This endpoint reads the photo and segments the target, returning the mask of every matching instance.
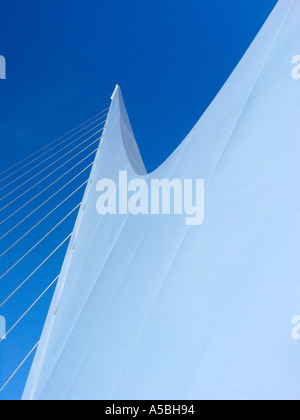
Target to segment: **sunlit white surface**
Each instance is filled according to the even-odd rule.
[[[292,338],[292,318],[300,313],[300,89],[300,81],[294,78],[292,58],[300,53],[300,2],[291,0],[281,0],[248,52],[205,114],[179,147],[159,169],[147,175],[135,142],[119,88],[115,91],[102,145],[66,257],[60,279],[24,394],[25,399],[300,399],[300,342]],[[185,226],[184,216],[140,216],[124,215],[100,217],[96,211],[96,182],[102,178],[118,179],[119,171],[128,170],[129,177],[205,179],[205,222],[200,226]]]

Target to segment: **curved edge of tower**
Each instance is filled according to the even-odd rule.
[[[102,136],[99,143],[99,149],[96,154],[94,162],[75,225],[66,254],[56,289],[49,311],[40,341],[23,395],[22,400],[32,400],[37,398],[38,388],[41,372],[44,368],[45,359],[48,349],[48,343],[58,314],[61,296],[64,292],[65,283],[69,267],[72,263],[76,242],[82,227],[83,218],[87,215],[88,211],[93,211],[96,209],[88,207],[96,179],[108,178],[117,180],[119,168],[125,168],[133,173],[144,175],[147,173],[142,159],[133,133],[124,102],[120,86],[116,85],[115,89],[111,98],[111,104]],[[91,231],[88,235],[92,235]]]

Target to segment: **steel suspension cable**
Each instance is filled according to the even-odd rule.
[[[94,164],[92,163],[91,163],[83,170],[62,187],[50,197],[46,200],[39,206],[36,208],[29,214],[19,222],[12,228],[1,237],[0,238],[1,241],[4,238],[33,214],[43,206],[73,181],[90,167]],[[50,215],[65,202],[79,189],[77,189],[74,191],[65,199],[49,213],[43,218],[35,225],[23,235],[13,244],[3,252],[0,256],[0,258],[3,256],[10,250],[25,237],[36,227]]]
[[[52,186],[60,180],[78,166],[88,158],[93,155],[93,154],[99,150],[99,147],[92,152],[75,165],[49,185],[33,197],[24,204],[17,209],[17,210],[12,213],[6,218],[0,222],[0,225],[7,221],[11,218],[21,210],[46,191]]]
[[[80,207],[81,203],[81,202],[63,218],[49,231],[31,248],[17,261],[3,274],[0,276],[0,280],[3,278],[14,268],[27,256],[40,244],[56,229],[71,215]],[[88,182],[84,183],[81,187],[87,183]]]
[[[71,232],[35,269],[1,304],[0,308],[10,300],[14,294],[18,292],[22,286],[26,284],[33,275],[71,238],[72,234]],[[3,337],[0,337],[0,343],[8,336],[41,299],[47,292],[58,280],[59,276],[58,275],[14,324]],[[48,236],[74,212],[80,207],[81,203],[80,203],[41,239],[8,270],[0,278],[1,279],[7,274],[21,261],[31,252]],[[1,224],[10,218],[20,210],[53,185],[59,180],[89,157],[99,150],[99,148],[97,148],[65,173],[30,200],[28,201],[20,208],[0,223]],[[38,153],[56,142],[73,131],[90,121],[102,113],[100,113],[93,117],[72,130],[26,158],[4,171],[0,175],[7,173],[11,169],[16,167]],[[13,373],[0,389],[0,392],[2,392],[37,348],[41,341],[38,341]],[[27,191],[20,195],[20,197],[24,195],[65,165],[71,161],[90,147],[97,141],[102,140],[98,138],[58,168],[37,183]],[[0,188],[0,191],[12,184],[38,167],[59,153],[59,151],[41,162],[33,168],[29,170],[7,185],[3,188]],[[31,231],[44,220],[77,191],[85,185],[89,181],[87,180],[70,195],[49,213],[30,230]],[[92,163],[83,170],[47,200],[48,201],[55,195],[68,185],[94,163]],[[0,182],[5,180],[37,160],[41,158],[40,156],[20,168],[0,181]],[[99,130],[75,148],[68,152],[70,153],[82,144],[104,130]],[[92,129],[62,149],[60,152],[65,149],[97,127],[97,126]],[[44,171],[60,160],[60,158],[36,175],[37,176]],[[0,210],[1,211],[5,209],[19,198],[18,197]],[[32,178],[13,191],[14,192],[35,177]],[[50,149],[42,155],[43,156],[48,153],[49,153]],[[30,232],[28,231],[20,240]],[[15,245],[13,244],[9,249],[10,249]],[[98,121],[94,121],[91,125]],[[69,153],[66,153],[62,158]],[[20,225],[22,221],[17,224]],[[84,131],[88,126],[83,129]],[[4,238],[8,233],[3,236]],[[9,194],[3,198],[6,198]],[[77,132],[74,136],[78,134]]]
[[[81,127],[85,124],[89,122],[93,119],[99,116],[104,113],[110,109],[110,107],[109,107],[104,110],[89,119],[83,123],[77,126],[68,132],[49,143],[32,154],[28,156],[25,158],[4,171],[0,173],[0,176],[12,169],[16,167],[18,165],[24,162],[28,159],[56,142],[69,134],[73,131],[74,131]],[[6,179],[30,164],[34,161],[50,151],[50,150],[54,150],[52,149],[51,149],[47,151],[42,155],[32,161],[28,163],[9,175],[5,178],[1,179],[0,182]],[[59,145],[55,146],[56,147]]]
[[[71,158],[65,162],[45,177],[40,180],[35,184],[21,194],[10,202],[0,209],[0,212],[4,210],[16,201],[22,197],[33,189],[38,185],[42,183],[43,181],[47,179],[56,172],[74,159],[89,148],[94,144],[99,141],[98,137],[96,140],[92,142],[86,147],[82,150],[80,151]],[[100,132],[104,130],[102,129],[97,132],[91,136],[91,138],[100,133]]]
[[[46,259],[44,259],[42,263],[22,282],[5,300],[1,303],[0,308],[6,304],[22,286],[28,282],[28,281],[39,269],[40,268],[58,251],[72,235],[72,233],[70,233],[60,244],[59,246],[55,248],[55,250],[51,252]]]
[[[64,154],[56,160],[49,165],[44,168],[26,181],[4,196],[0,198],[0,202],[6,198],[21,188],[29,182],[50,168],[65,157],[84,144],[90,140],[90,138],[91,138],[99,133],[99,131],[96,132],[96,133],[81,142],[73,148]],[[94,129],[99,127],[102,123],[101,123],[88,132],[88,133]]]
[[[48,157],[40,162],[36,165],[9,183],[4,186],[0,188],[0,191],[8,187],[31,172],[47,161],[63,151],[64,150],[89,133],[94,129],[105,123],[105,121],[101,121],[98,125],[96,125],[91,129],[86,132],[79,137],[74,139],[73,141],[69,143],[65,146]],[[95,121],[91,124],[86,127],[85,128],[85,129],[89,127],[96,122],[100,121],[103,117],[101,117],[101,118]],[[80,130],[80,131],[69,138],[68,139],[72,138],[72,137],[76,136],[83,130]],[[8,193],[7,195],[1,198],[0,201],[9,195]],[[10,194],[18,189],[16,187],[16,189],[10,192]],[[22,187],[25,183],[23,183],[23,184],[18,187]],[[32,178],[26,181],[29,182]],[[37,176],[38,174],[34,175]]]
[[[43,292],[34,302],[23,314],[15,323],[5,334],[1,339],[0,337],[0,343],[7,338],[7,337],[16,327],[26,315],[27,315],[46,293],[58,280],[59,278],[59,274]]]
[[[22,362],[17,368],[7,381],[5,383],[0,390],[1,393],[18,372],[20,369],[25,363],[31,355],[36,349],[38,346],[40,342],[41,341],[38,341],[31,351],[30,351],[26,357]]]

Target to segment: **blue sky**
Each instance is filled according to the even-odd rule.
[[[7,80],[0,80],[0,139],[1,145],[0,172],[110,105],[110,97],[116,83],[120,84],[134,132],[147,169],[151,171],[161,164],[186,136],[216,95],[245,52],[276,3],[275,0],[165,0],[67,0],[21,1],[12,0],[1,4],[0,28],[0,54],[7,59]],[[0,387],[23,359],[39,338],[51,298],[51,290],[5,342],[0,343]],[[10,327],[59,272],[65,249],[61,249],[53,260],[0,311]],[[72,229],[75,219],[71,217],[57,232],[41,245],[38,251],[0,281],[0,293],[1,301],[49,254]],[[0,275],[80,201],[80,191],[38,230],[1,259]],[[1,399],[20,399],[32,359],[31,357],[19,373],[0,396]],[[0,242],[1,253],[52,208],[55,203],[51,203]],[[26,207],[7,222],[0,225],[0,237],[29,212]],[[30,194],[21,198],[0,214],[0,221],[16,210],[30,198]],[[9,201],[2,199],[0,208]],[[8,187],[0,193],[11,192]]]

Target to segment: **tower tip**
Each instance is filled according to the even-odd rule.
[[[116,93],[120,88],[120,87],[117,83],[116,86],[112,95],[111,100],[113,100]]]

